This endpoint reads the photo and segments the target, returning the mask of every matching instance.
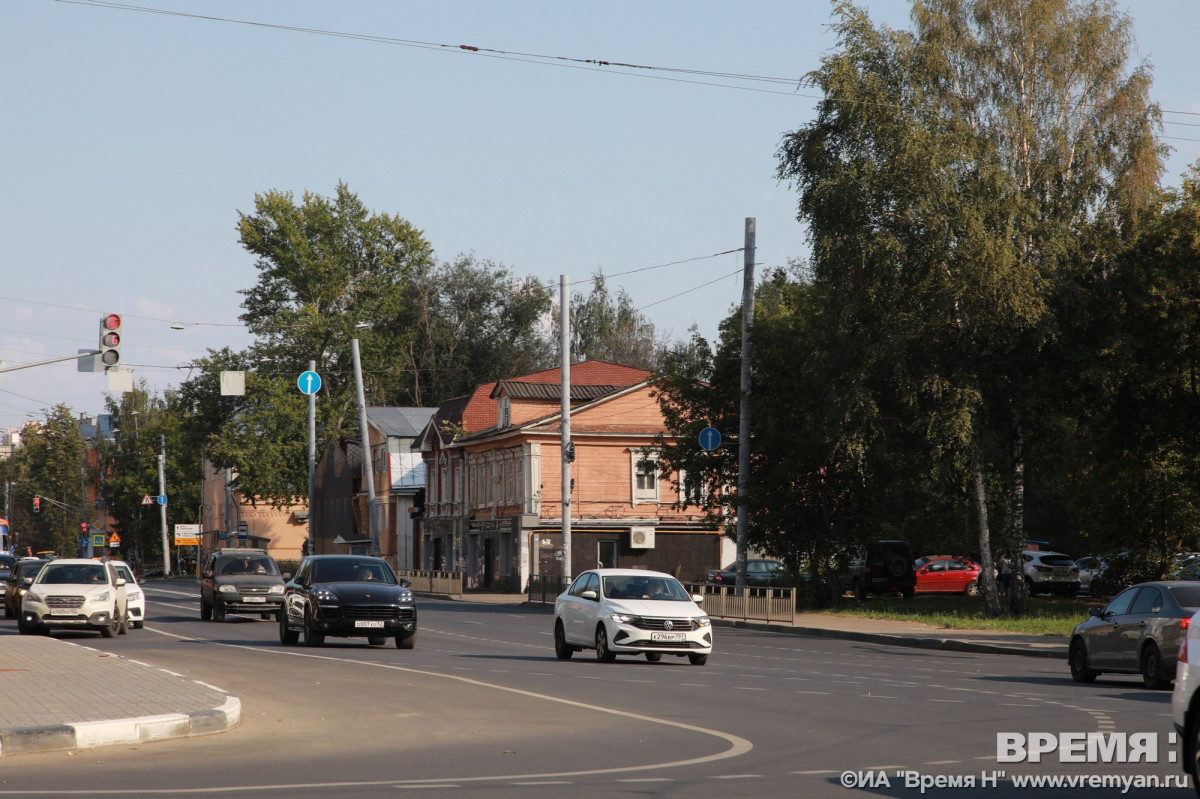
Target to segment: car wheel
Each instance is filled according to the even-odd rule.
[[[127,615],[120,619],[118,626],[118,631],[117,631],[119,635],[125,635],[128,633],[129,625],[129,621]]]
[[[396,647],[399,649],[405,649],[409,650],[414,649],[415,645],[416,630],[399,633],[396,637]]]
[[[214,600],[212,607],[212,617],[215,622],[224,622],[226,619],[226,608],[219,598]]]
[[[34,625],[26,624],[23,616],[17,616],[17,626],[20,634],[35,634],[37,631]]]
[[[320,647],[324,645],[325,637],[323,633],[316,631],[313,627],[311,616],[306,610],[304,618],[303,629],[305,645],[311,647]]]
[[[980,592],[978,582],[976,581],[971,581],[965,588],[963,593],[967,596],[978,596]]]
[[[367,638],[369,646],[381,646],[387,643],[387,637],[383,636],[371,636]]]
[[[281,608],[278,614],[279,618],[279,638],[282,645],[295,645],[299,639],[299,632],[291,629],[287,625],[285,608]]]
[[[109,623],[104,627],[100,629],[102,637],[107,638],[113,638],[117,633],[120,625],[120,621],[114,614],[110,618]]]
[[[1144,685],[1147,689],[1156,690],[1164,689],[1170,685],[1170,680],[1164,679],[1162,675],[1162,657],[1157,645],[1150,643],[1144,649],[1141,658],[1141,673]]]
[[[1069,664],[1073,680],[1080,683],[1092,683],[1100,673],[1091,669],[1088,664],[1088,659],[1085,645],[1080,639],[1076,639],[1070,644],[1069,655]]]
[[[662,660],[662,653],[647,652],[645,655],[646,660],[651,663],[656,663]]]
[[[202,621],[210,621],[212,617],[213,613],[212,605],[207,602],[202,598],[201,599],[200,616]]]
[[[272,614],[269,612],[263,612],[259,614],[261,620],[269,620],[272,618]]]
[[[554,645],[556,658],[563,661],[569,660],[573,656],[574,649],[565,642],[565,632],[561,621],[556,621],[554,632]]]
[[[709,656],[706,654],[689,654],[688,657],[691,665],[702,666],[706,664]]]
[[[144,628],[144,621],[140,620],[132,621],[132,627],[135,629],[140,629]]]
[[[610,650],[607,633],[605,626],[602,623],[597,626],[595,644],[596,658],[599,662],[606,663],[611,663],[615,661],[616,655]]]

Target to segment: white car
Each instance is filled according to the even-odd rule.
[[[595,649],[597,661],[609,663],[619,655],[644,655],[648,662],[659,662],[664,654],[687,656],[692,665],[704,665],[712,651],[712,626],[706,613],[697,606],[704,597],[690,594],[672,575],[654,571],[619,569],[597,569],[584,572],[556,599],[554,630],[555,653],[559,660],[569,660],[574,652],[587,648]]]
[[[1050,593],[1065,597],[1076,597],[1080,589],[1080,576],[1079,569],[1071,558],[1063,553],[1038,550],[1026,550],[1022,552],[1024,578],[1031,596],[1041,593]]]
[[[1179,735],[1181,754],[1180,761],[1185,772],[1191,775],[1198,794],[1200,789],[1198,762],[1200,758],[1200,696],[1196,693],[1200,685],[1200,612],[1187,621],[1187,625],[1179,647],[1172,701],[1172,711],[1174,726]]]
[[[126,561],[112,561],[120,577],[126,580],[126,593],[129,624],[136,629],[144,628],[145,612],[145,596],[132,571]]]
[[[112,561],[89,559],[56,559],[45,564],[29,587],[24,597],[18,621],[19,632],[23,634],[45,633],[55,629],[97,630],[106,638],[127,632],[128,622],[125,578],[120,577]]]

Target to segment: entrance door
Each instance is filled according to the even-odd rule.
[[[484,542],[483,582],[482,588],[493,588],[494,574],[494,540],[490,538],[484,538]]]
[[[617,558],[618,548],[618,540],[600,540],[597,544],[597,568],[616,568],[618,564]]]

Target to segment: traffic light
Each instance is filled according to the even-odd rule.
[[[41,507],[41,497],[35,495],[33,498],[33,513],[40,513]]]
[[[122,321],[120,314],[106,314],[101,318],[99,343],[100,359],[106,370],[118,365],[120,361],[121,329]]]
[[[81,522],[80,525],[81,529],[81,533],[86,536],[89,531],[89,524],[86,522]]]

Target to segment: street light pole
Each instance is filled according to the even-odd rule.
[[[380,556],[380,538],[377,517],[372,454],[370,444],[361,366],[358,339],[351,339],[351,349],[358,404],[364,482],[366,483],[369,523],[371,539],[371,555]]]

